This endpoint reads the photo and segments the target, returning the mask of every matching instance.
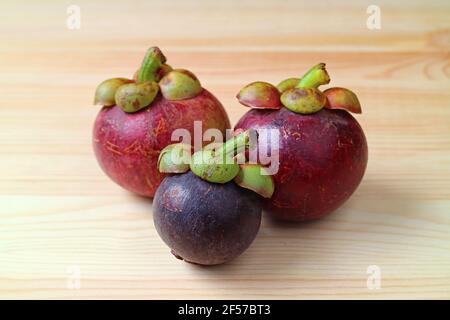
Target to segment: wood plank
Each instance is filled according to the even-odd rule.
[[[366,27],[368,1],[347,1],[342,4],[321,1],[305,4],[298,1],[229,1],[218,3],[206,1],[131,1],[113,4],[106,1],[76,1],[82,11],[82,28],[77,31],[65,28],[66,4],[48,0],[31,3],[20,1],[5,1],[0,27],[0,88],[0,298],[237,298],[260,299],[337,298],[450,298],[450,54],[450,3],[446,1],[378,2],[382,13],[382,30],[369,31]],[[131,75],[138,65],[146,48],[151,45],[161,46],[172,65],[192,69],[205,86],[221,100],[234,124],[247,110],[235,100],[235,93],[248,82],[262,80],[276,83],[286,77],[300,75],[315,62],[326,62],[334,85],[352,88],[359,95],[364,113],[356,117],[366,132],[369,145],[369,165],[361,186],[348,202],[334,214],[320,221],[297,225],[279,223],[265,217],[260,233],[248,251],[230,264],[212,268],[202,268],[183,263],[173,258],[153,227],[151,201],[129,194],[108,180],[97,165],[91,146],[91,129],[98,108],[91,106],[94,88],[103,78]],[[367,289],[367,268],[372,265],[380,266],[382,274],[381,290]],[[72,290],[67,287],[72,267],[81,268],[81,290]]]

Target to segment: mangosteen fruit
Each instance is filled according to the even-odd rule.
[[[219,129],[225,136],[225,130],[230,128],[230,123],[227,115],[222,105],[212,94],[202,87],[198,79],[192,72],[182,69],[174,69],[166,63],[166,58],[157,47],[152,47],[147,52],[140,67],[136,73],[134,79],[116,78],[106,80],[97,87],[94,103],[103,106],[96,118],[93,130],[93,146],[98,163],[104,172],[115,182],[124,188],[134,193],[144,196],[153,197],[156,189],[167,174],[158,171],[157,165],[158,157],[162,149],[172,143],[171,138],[172,132],[176,129],[186,129],[194,137],[194,121],[201,121],[203,132],[211,128]]]
[[[276,128],[279,132],[279,140],[276,146],[270,145],[269,139],[258,139],[259,148],[278,153],[279,163],[278,171],[273,175],[276,189],[272,197],[264,201],[264,209],[277,218],[290,221],[303,221],[321,218],[329,214],[341,206],[354,192],[362,180],[368,162],[368,148],[364,133],[358,122],[349,112],[361,113],[361,107],[357,96],[350,90],[338,87],[330,88],[322,92],[317,87],[329,83],[330,79],[323,63],[315,66],[301,78],[290,78],[283,81],[277,86],[280,92],[280,109],[268,108],[254,108],[246,113],[238,122],[235,127],[236,132],[252,128],[258,131]],[[253,96],[266,96],[268,93],[256,92]],[[260,85],[252,91],[268,90]],[[241,103],[251,107],[252,101],[247,100]],[[250,91],[247,85],[243,90]],[[243,95],[241,91],[238,100]]]
[[[246,131],[229,140],[221,146],[209,149],[206,147],[188,158],[188,164],[173,159],[186,159],[185,155],[179,153],[191,151],[184,146],[171,145],[162,151],[159,161],[159,169],[165,172],[172,171],[174,174],[165,178],[157,190],[153,202],[153,218],[156,229],[161,238],[168,246],[175,257],[191,263],[202,265],[215,265],[228,262],[235,258],[245,251],[255,239],[261,223],[262,205],[262,197],[270,197],[275,189],[271,175],[264,175],[264,168],[258,165],[246,164],[239,165],[236,161],[225,161],[235,159],[229,153],[231,144],[242,142],[247,145],[250,131]]]

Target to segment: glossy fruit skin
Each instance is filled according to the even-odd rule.
[[[191,99],[176,101],[165,100],[160,93],[149,107],[135,113],[126,113],[117,106],[101,109],[95,121],[93,132],[93,146],[97,160],[102,169],[111,179],[124,188],[136,194],[148,197],[153,197],[158,186],[166,175],[159,172],[157,168],[157,162],[159,154],[164,147],[172,143],[171,134],[175,129],[182,128],[189,130],[192,139],[194,139],[194,121],[202,121],[203,132],[209,128],[217,128],[223,132],[225,138],[225,130],[231,126],[225,110],[219,101],[204,88],[199,95]]]
[[[362,179],[367,165],[368,157],[368,151],[366,139],[362,128],[351,114],[343,110],[333,110],[323,109],[317,113],[306,115],[297,114],[283,108],[277,111],[267,110],[251,110],[244,115],[237,124],[235,129],[244,129],[253,128],[257,130],[274,128],[280,130],[279,157],[280,164],[278,172],[274,175],[275,185],[275,192],[271,199],[265,200],[264,208],[276,218],[289,221],[305,221],[321,218],[331,213],[343,204],[355,191]],[[258,144],[267,144],[266,139],[260,138]]]
[[[172,249],[172,253],[178,258],[193,263],[203,265],[213,265],[225,263],[237,257],[248,248],[255,238],[260,226],[262,210],[262,198],[254,192],[239,187],[233,181],[223,184],[209,183],[189,171],[187,173],[166,177],[157,190],[153,203],[153,216],[156,229],[164,242]]]

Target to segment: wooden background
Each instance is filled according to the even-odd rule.
[[[0,298],[409,298],[450,298],[450,20],[450,1],[321,1],[145,1],[3,1],[0,12],[0,269]],[[97,165],[91,146],[91,130],[98,108],[91,105],[95,86],[105,78],[132,75],[147,48],[153,45],[161,47],[172,65],[193,70],[201,80],[224,104],[234,124],[247,109],[239,105],[234,96],[243,85],[255,80],[276,82],[287,77],[300,75],[313,64],[326,61],[334,85],[349,87],[359,94],[364,114],[357,116],[366,133],[369,145],[369,165],[363,182],[350,200],[334,214],[320,221],[299,225],[284,225],[265,219],[259,235],[248,251],[230,264],[212,268],[203,268],[183,263],[173,258],[153,227],[151,202],[126,192],[108,180]],[[366,28],[367,6],[373,3],[381,7],[381,31]],[[67,8],[71,3],[81,7],[81,30],[69,30],[66,26]],[[370,264],[381,269],[381,290],[369,290],[366,284]],[[70,289],[77,269],[81,274],[80,289]]]

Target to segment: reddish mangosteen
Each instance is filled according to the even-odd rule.
[[[153,47],[148,50],[142,63],[133,80],[122,78],[115,78],[104,81],[97,87],[94,103],[103,106],[96,119],[93,131],[93,145],[98,162],[105,173],[114,181],[127,190],[143,196],[153,197],[156,189],[166,175],[158,171],[157,162],[160,151],[171,143],[172,132],[176,129],[186,129],[194,136],[194,121],[201,121],[203,132],[210,128],[219,129],[224,135],[226,129],[230,128],[230,123],[227,115],[222,105],[212,94],[202,87],[199,81],[193,73],[182,69],[173,69],[166,63],[166,59],[158,48]]]
[[[274,216],[283,220],[294,221],[305,221],[324,217],[342,205],[353,193],[361,181],[365,171],[368,159],[367,142],[362,128],[349,112],[361,113],[360,103],[354,93],[344,88],[329,88],[323,92],[318,89],[319,85],[328,84],[330,80],[323,63],[311,68],[302,78],[292,78],[284,80],[277,86],[280,92],[280,106],[285,106],[273,111],[276,102],[264,110],[260,108],[250,110],[240,119],[235,128],[236,132],[252,128],[258,131],[262,129],[279,129],[279,144],[275,147],[266,139],[258,139],[259,149],[267,149],[273,152],[279,152],[279,170],[273,177],[276,187],[273,197],[265,201],[264,208]],[[248,106],[252,102],[246,101],[242,103]],[[257,93],[261,96],[268,95],[264,93]],[[248,85],[243,90],[249,90]],[[242,91],[238,96],[242,96]]]
[[[153,203],[153,216],[156,229],[164,242],[170,247],[173,254],[178,258],[188,262],[203,265],[213,265],[225,263],[237,257],[247,249],[255,238],[261,224],[262,202],[263,197],[270,197],[275,189],[271,175],[266,175],[265,168],[254,164],[238,164],[233,154],[239,150],[234,145],[248,145],[250,131],[246,131],[234,137],[221,146],[206,147],[190,156],[191,146],[179,144],[170,145],[163,150],[159,158],[159,169],[163,172],[179,173],[165,178],[157,190]]]

